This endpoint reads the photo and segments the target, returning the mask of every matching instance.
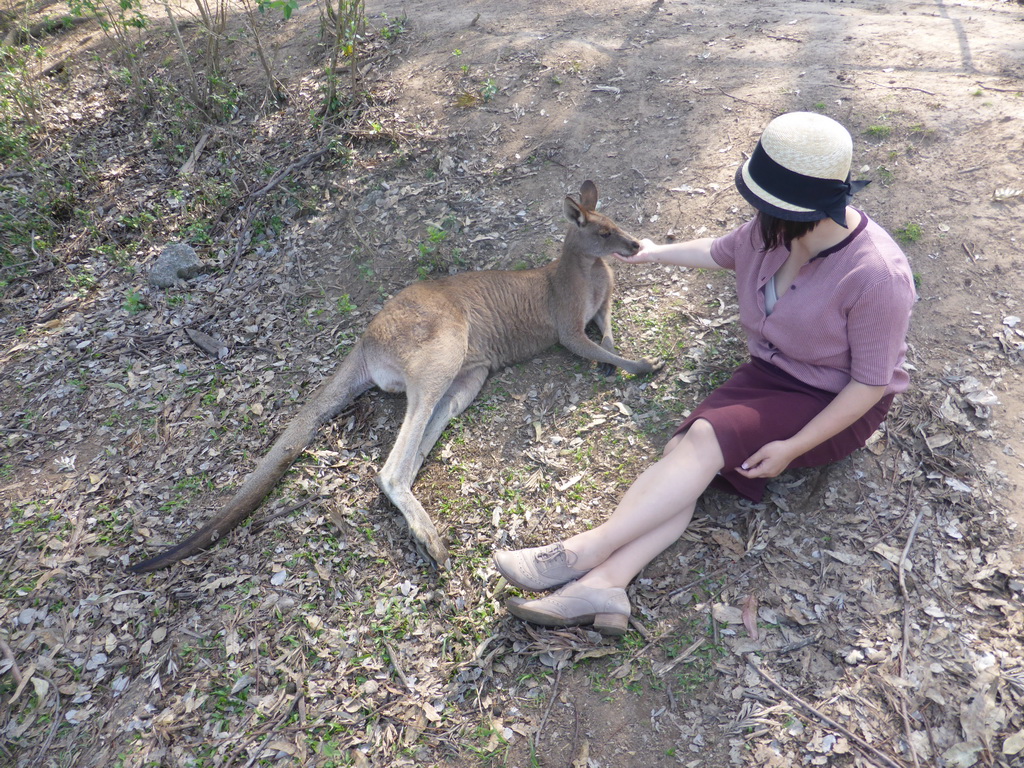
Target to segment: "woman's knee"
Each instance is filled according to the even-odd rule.
[[[668,441],[664,447],[662,456],[665,457],[672,453],[675,447],[679,445],[685,436],[685,433],[677,433]]]
[[[699,417],[683,432],[674,435],[668,442],[663,451],[663,456],[667,456],[685,441],[701,450],[721,451],[717,436],[710,422]]]

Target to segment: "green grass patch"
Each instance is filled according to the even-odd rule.
[[[904,244],[911,244],[920,241],[924,235],[922,228],[916,223],[910,222],[896,229],[894,233],[897,240]]]

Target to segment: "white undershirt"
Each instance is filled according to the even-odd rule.
[[[764,295],[766,315],[770,315],[771,314],[778,299],[777,292],[776,294],[775,275],[766,283]]]

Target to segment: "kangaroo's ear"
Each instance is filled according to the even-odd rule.
[[[585,209],[570,196],[566,196],[564,203],[564,214],[567,219],[579,227],[583,227],[587,222],[587,213]]]
[[[585,208],[590,211],[596,211],[598,202],[598,189],[592,180],[585,180],[581,186],[580,191],[580,201]]]

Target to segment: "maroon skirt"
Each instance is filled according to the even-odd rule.
[[[760,502],[770,478],[747,478],[734,470],[767,443],[792,437],[828,405],[836,397],[835,393],[811,387],[766,361],[754,358],[734,371],[730,379],[710,394],[673,433],[684,432],[696,419],[704,419],[712,425],[724,457],[724,468],[711,484],[755,502]],[[846,457],[865,444],[885,418],[893,399],[891,394],[885,396],[854,424],[794,460],[788,468],[822,466]]]

